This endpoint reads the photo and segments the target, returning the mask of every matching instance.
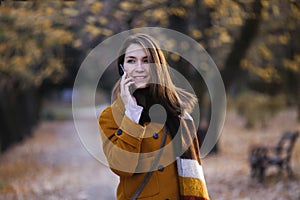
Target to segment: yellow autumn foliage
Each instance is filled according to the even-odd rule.
[[[207,6],[212,7],[216,6],[218,2],[217,0],[204,0],[204,2]]]
[[[45,14],[49,16],[50,15],[52,15],[55,11],[53,8],[49,7],[47,7],[45,11]]]
[[[176,62],[180,60],[180,56],[177,54],[172,53],[171,55],[170,53],[170,58],[174,61]]]
[[[102,11],[103,7],[103,3],[101,2],[95,2],[95,3],[90,5],[90,11],[94,14],[96,14]]]
[[[280,75],[279,75],[277,70],[274,67],[274,66],[269,65],[269,64],[264,67],[259,66],[255,65],[248,60],[244,59],[241,63],[242,68],[246,69],[247,70],[256,75],[266,82],[270,83],[273,82],[280,82],[281,80]]]
[[[153,17],[155,17],[157,19],[163,19],[167,17],[167,15],[164,9],[162,8],[160,9],[155,9],[153,12]]]
[[[264,58],[268,60],[272,59],[273,55],[270,49],[264,44],[260,44],[258,47],[259,52],[262,56]]]
[[[39,80],[46,76],[53,76],[53,70],[59,74],[63,74],[62,70],[57,70],[54,66],[54,59],[60,67],[62,45],[70,45],[81,50],[86,50],[90,44],[89,42],[104,39],[125,29],[149,26],[169,27],[172,23],[170,16],[175,15],[185,20],[187,29],[181,31],[188,34],[209,48],[220,67],[225,62],[233,44],[239,37],[246,20],[258,19],[253,6],[255,0],[205,0],[201,1],[191,0],[180,0],[175,3],[167,0],[129,0],[117,2],[94,0],[87,1],[46,1],[18,3],[19,6],[15,7],[11,4],[2,3],[0,17],[6,19],[0,21],[0,49],[1,61],[5,61],[5,65],[0,64],[0,70],[6,70],[7,74],[13,71],[6,66],[16,66],[23,63],[18,69],[27,69],[26,78],[31,74],[33,78],[40,73]],[[289,52],[289,45],[293,44],[294,37],[292,33],[299,26],[300,10],[292,1],[287,2],[278,0],[271,1],[267,0],[260,0],[262,6],[260,23],[258,33],[248,50],[241,66],[267,81],[280,80],[280,68],[295,72],[299,70],[299,62],[295,60],[295,56],[291,59],[287,59],[283,56],[278,56],[278,52]],[[163,45],[171,49],[177,45],[184,49],[191,48],[186,44],[182,44],[178,41],[173,41],[166,38]],[[72,33],[67,29],[66,24],[72,26]],[[202,13],[203,6],[207,8],[206,13]],[[203,15],[204,19],[196,19],[195,17]],[[30,72],[34,65],[36,68],[35,72]],[[212,25],[206,27],[207,22]],[[43,60],[47,53],[47,60]],[[36,66],[43,63],[43,67]]]
[[[170,15],[173,15],[181,17],[185,17],[186,15],[187,14],[185,9],[181,7],[174,7],[176,8],[171,8],[168,10]]]
[[[102,17],[99,17],[98,22],[103,25],[107,25],[108,23],[108,19],[104,17],[100,16]]]
[[[93,25],[87,25],[84,27],[84,31],[88,33],[90,33],[93,35],[91,36],[96,36],[100,34],[100,32],[99,28]]]
[[[197,29],[193,29],[191,32],[192,37],[196,38],[194,39],[199,39],[203,37],[203,35],[201,31]]]
[[[284,59],[283,62],[283,66],[287,69],[293,72],[299,72],[300,70],[300,53],[298,56],[297,54],[293,60],[289,59]]]
[[[59,1],[51,2],[42,2],[36,3],[34,8],[32,2],[24,2],[15,7],[13,4],[4,5],[0,7],[0,53],[1,57],[0,72],[2,72],[9,76],[19,77],[23,81],[22,85],[41,84],[44,79],[56,79],[63,76],[64,70],[61,51],[62,45],[71,44],[73,40],[73,34],[65,29],[62,25],[64,24],[64,16],[62,16],[63,10]]]
[[[225,29],[221,30],[219,37],[219,40],[224,43],[228,43],[232,41],[232,38],[231,37]]]
[[[184,0],[182,3],[186,6],[190,7],[193,6],[195,2],[193,2],[198,0]]]
[[[287,34],[283,34],[279,36],[278,41],[282,44],[284,45],[288,44],[289,40],[290,42],[290,38],[289,34],[285,33]]]

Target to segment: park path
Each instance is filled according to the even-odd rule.
[[[34,132],[33,136],[22,143],[14,147],[0,157],[0,191],[0,199],[16,199],[20,200],[27,199],[51,199],[80,200],[89,199],[110,200],[115,199],[115,189],[118,181],[116,176],[104,165],[91,156],[81,143],[72,120],[65,121],[47,121],[41,122]]]
[[[91,156],[81,142],[75,128],[73,120],[64,120],[60,121],[44,121],[39,124],[31,137],[16,145],[0,156],[0,200],[28,200],[39,200],[43,199],[52,200],[114,200],[118,178],[104,165]],[[300,139],[296,144],[292,159],[292,167],[295,173],[294,179],[288,179],[284,177],[278,179],[270,173],[265,184],[260,184],[249,177],[249,166],[247,160],[249,147],[255,143],[275,144],[283,131],[296,128],[300,129],[300,124],[296,122],[296,112],[292,110],[286,110],[274,118],[263,128],[258,128],[251,130],[243,128],[243,121],[236,113],[229,112],[218,144],[220,151],[217,155],[208,156],[202,160],[207,184],[211,199],[218,200],[254,200],[258,199],[275,200],[293,200],[300,199]],[[84,118],[82,122],[86,128],[87,135],[93,122]]]

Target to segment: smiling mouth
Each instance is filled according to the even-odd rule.
[[[134,76],[132,77],[136,80],[143,80],[147,78],[147,76]]]

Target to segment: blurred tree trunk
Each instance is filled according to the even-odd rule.
[[[245,5],[237,2],[242,8],[243,6],[246,12],[250,12],[255,14],[255,17],[251,17],[245,20],[244,24],[241,28],[241,32],[239,37],[235,39],[230,52],[225,62],[224,69],[222,72],[223,79],[226,89],[229,89],[237,78],[240,77],[243,73],[240,67],[240,63],[245,56],[247,51],[251,45],[251,42],[254,40],[258,33],[262,18],[261,19],[262,5],[261,0],[255,0],[251,5],[251,10],[246,9]],[[243,78],[240,79],[243,80]]]
[[[194,1],[193,7],[187,7],[184,9],[188,12],[184,15],[179,15],[173,14],[169,15],[170,29],[178,31],[184,34],[189,35],[189,30],[195,29],[200,30],[202,34],[202,38],[197,41],[202,44],[209,54],[209,47],[208,43],[209,39],[207,35],[205,34],[206,30],[212,27],[210,15],[212,11],[203,1]],[[201,76],[191,64],[181,58],[175,65],[180,72],[188,79],[194,90],[194,91],[198,98],[198,104],[200,108],[200,116],[197,133],[200,147],[201,147],[207,132],[208,126],[210,122],[211,111],[210,106],[211,106],[209,97],[207,95],[207,87]],[[168,3],[168,7],[172,6],[173,7],[177,6],[182,7],[182,4],[180,0],[173,1],[169,0]],[[216,144],[212,150],[213,154],[218,152],[218,144]]]
[[[300,55],[300,45],[299,34],[298,36],[300,29],[300,25],[298,20],[297,23],[298,25],[295,31],[293,32],[292,37],[293,39],[294,37],[296,41],[293,40],[294,50],[295,48],[294,55],[296,55],[296,54]],[[300,72],[300,68],[298,68],[298,71],[296,75],[297,76],[296,79],[297,80],[296,87],[296,104],[298,108],[298,122],[300,122]]]
[[[298,79],[297,77],[298,81],[298,87],[296,87],[297,91],[297,96],[296,101],[298,105],[298,122],[300,122],[300,72],[298,72]]]
[[[291,60],[295,60],[297,55],[298,57],[300,54],[300,40],[299,38],[300,24],[298,19],[294,18],[289,19],[295,23],[295,29],[290,30],[290,32],[289,33],[291,37],[289,47],[289,52],[288,58]],[[300,69],[298,65],[298,71],[293,73],[292,72],[293,78],[293,80],[290,86],[291,92],[293,97],[294,97],[297,110],[297,119],[299,123],[300,121]],[[300,10],[299,6],[298,9]]]
[[[199,79],[192,79],[190,80],[195,80],[197,82],[193,84],[193,87],[199,95],[200,112],[200,116],[199,127],[197,133],[200,147],[201,147],[206,136],[208,128],[209,123],[210,125],[211,111],[211,104],[210,97],[208,93],[208,89],[205,82],[203,81],[199,82]],[[203,36],[199,42],[203,45],[206,51],[210,54],[210,47],[208,43],[209,39],[210,39],[208,35],[206,34],[206,30],[208,30],[212,27],[212,23],[211,14],[214,11],[203,2],[205,1],[195,1],[194,4],[194,15],[192,24],[196,25],[196,28],[200,30]],[[218,143],[216,143],[210,153],[218,153],[219,149],[218,147]],[[201,21],[201,23],[198,22]]]
[[[36,92],[36,88],[34,87],[23,88],[19,81],[15,78],[5,78],[0,85],[0,143],[0,152],[4,151],[13,144],[20,141],[25,137],[31,134],[31,131],[34,125],[37,123],[39,110],[39,100],[38,95]]]

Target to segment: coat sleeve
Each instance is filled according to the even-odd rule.
[[[110,167],[113,172],[120,176],[131,176],[133,175],[138,164],[142,140],[145,132],[145,128],[133,121],[124,114],[124,107],[122,102],[120,99],[115,102],[109,107],[104,110],[101,114],[99,118],[99,124],[102,141],[103,149]]]

